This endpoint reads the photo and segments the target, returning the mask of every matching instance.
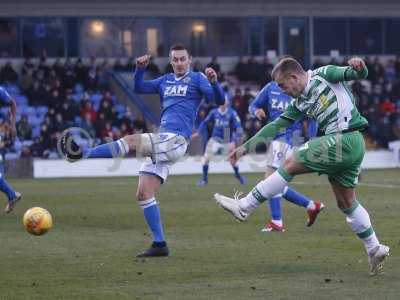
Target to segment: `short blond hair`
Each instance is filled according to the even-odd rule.
[[[271,73],[272,79],[275,80],[278,75],[278,74],[286,78],[287,77],[291,74],[295,73],[299,74],[303,74],[305,72],[303,68],[297,60],[291,57],[285,57],[278,62],[273,69]]]

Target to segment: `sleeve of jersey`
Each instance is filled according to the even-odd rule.
[[[328,65],[328,66],[321,67],[315,70],[315,72],[329,82],[333,83],[337,83],[343,81],[349,81],[354,80],[365,79],[368,75],[368,70],[366,66],[362,70],[358,71],[354,70],[353,68],[349,66],[345,67],[341,67],[332,65]]]
[[[261,143],[265,144],[268,143],[274,139],[277,134],[282,132],[293,123],[290,121],[281,117],[279,117],[272,122],[266,125],[262,128],[250,139],[246,142],[243,146],[247,152],[249,152],[253,150],[255,150],[256,146]]]
[[[12,99],[8,92],[4,89],[5,88],[0,87],[0,98],[4,104],[9,105],[11,105],[12,101]]]
[[[214,84],[211,84],[207,78],[203,73],[200,73],[199,78],[199,86],[201,91],[205,97],[207,102],[211,102],[216,101],[214,102],[218,105],[223,105],[225,102],[225,95],[223,90],[218,81]]]
[[[255,111],[263,107],[263,103],[268,96],[268,90],[267,88],[263,88],[257,95],[256,97],[249,106],[249,112],[254,118],[255,116]]]
[[[291,122],[295,122],[295,121],[300,119],[300,118],[304,117],[304,114],[296,108],[294,104],[292,102],[281,115],[280,117],[287,120]]]
[[[136,68],[134,75],[134,91],[137,93],[150,94],[159,92],[159,87],[162,80],[162,77],[152,80],[145,80],[143,79],[145,70],[141,68]]]

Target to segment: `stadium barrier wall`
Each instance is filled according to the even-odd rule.
[[[85,160],[71,164],[63,160],[45,160],[35,159],[33,163],[33,174],[34,178],[56,178],[79,177],[106,177],[129,176],[137,176],[141,165],[147,159],[126,158],[128,159],[95,159]],[[395,155],[394,152],[386,150],[380,150],[378,151],[370,151],[366,153],[362,165],[362,169],[400,168],[399,154]],[[173,165],[171,169],[171,174],[179,175],[200,174],[202,171],[201,156],[186,156],[180,161]],[[266,166],[265,155],[249,155],[244,157],[240,162],[241,171],[248,173],[264,172]],[[220,173],[218,174],[232,173],[232,169],[229,163],[220,157],[210,163],[210,173]]]
[[[33,176],[33,160],[30,158],[19,158],[21,159],[6,160],[4,164],[5,168],[5,173],[7,178],[32,178]]]

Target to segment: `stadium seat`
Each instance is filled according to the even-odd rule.
[[[11,152],[7,152],[4,156],[6,160],[11,160],[18,159],[20,157],[20,153]]]
[[[18,106],[24,105],[28,105],[28,100],[25,96],[19,95],[20,96],[15,96],[14,98]]]
[[[48,157],[50,159],[58,159],[60,157],[58,153],[59,152],[54,151],[50,151]]]
[[[20,108],[19,109],[21,113],[21,114],[25,114],[29,116],[35,115],[36,113],[36,112],[35,108],[31,106],[22,105],[18,107]]]
[[[36,115],[29,115],[28,118],[28,122],[34,127],[39,126],[42,122],[42,118],[38,118]]]
[[[5,116],[7,116],[8,112],[9,112],[9,108],[7,107],[3,107],[0,109],[0,113]]]
[[[84,91],[84,89],[82,85],[78,83],[78,84],[75,85],[74,89],[76,94],[82,94]]]
[[[36,126],[38,127],[33,127],[32,130],[32,136],[33,138],[40,137],[40,133],[41,129],[40,126]]]
[[[81,99],[83,94],[81,93],[77,93],[72,95],[72,99],[76,102],[79,103]]]
[[[116,110],[118,117],[119,118],[123,117],[126,111],[126,107],[124,106],[125,105],[117,104],[115,108],[116,108]]]
[[[75,123],[78,127],[82,122],[82,118],[78,116],[76,116],[74,120]]]
[[[14,97],[19,95],[21,94],[20,90],[18,86],[14,84],[11,84],[7,86],[6,89],[10,95],[14,96]]]
[[[42,116],[44,116],[48,111],[48,107],[44,106],[40,106],[36,107],[36,114]]]
[[[22,146],[26,147],[30,147],[33,143],[33,141],[31,140],[24,140],[26,141],[22,141]]]

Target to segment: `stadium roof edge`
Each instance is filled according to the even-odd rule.
[[[122,16],[131,17],[238,17],[261,16],[302,16],[363,17],[369,16],[374,17],[400,17],[400,2],[395,0],[373,1],[354,1],[350,3],[343,0],[317,2],[308,0],[304,0],[300,2],[290,0],[280,1],[266,1],[252,0],[245,2],[234,0],[225,0],[213,1],[209,0],[197,1],[169,1],[167,5],[159,0],[153,0],[136,2],[121,0],[110,1],[102,0],[97,0],[95,4],[86,0],[78,1],[79,0],[60,1],[56,2],[48,0],[31,1],[25,0],[14,1],[2,0],[0,4],[0,17],[38,17],[53,16],[76,17],[90,17],[99,16],[118,17]]]

